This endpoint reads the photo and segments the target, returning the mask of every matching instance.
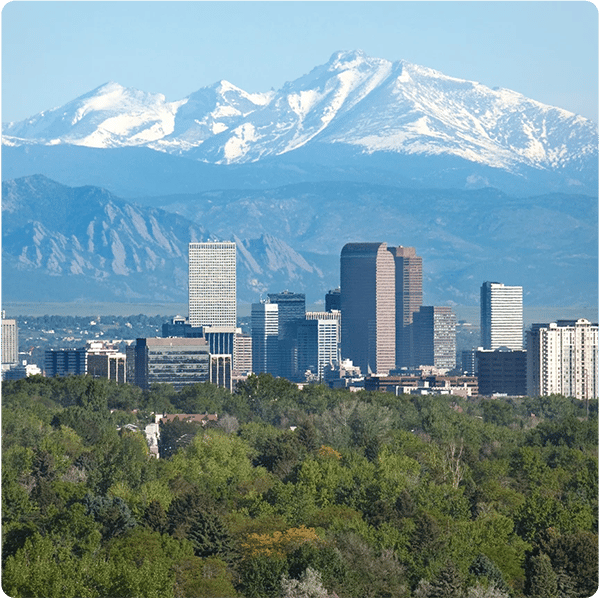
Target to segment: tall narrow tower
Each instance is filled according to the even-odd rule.
[[[421,306],[423,298],[422,285],[422,257],[417,256],[415,248],[399,246],[388,248],[394,257],[395,262],[396,308],[396,367],[403,367],[418,366],[415,357],[415,345],[412,325],[414,316]]]
[[[512,350],[523,350],[523,291],[521,286],[506,286],[502,283],[492,282],[484,282],[481,287],[480,294],[480,308],[481,318],[480,322],[482,347],[487,350],[495,350],[501,347],[506,347]]]
[[[252,370],[255,374],[264,373],[269,373],[275,376],[279,376],[279,344],[278,336],[279,328],[278,305],[264,301],[252,304],[251,309],[252,360]]]
[[[192,327],[200,327],[205,326],[230,328],[235,331],[236,323],[236,244],[232,242],[189,243],[189,322]]]
[[[340,264],[342,329],[342,358],[348,358],[365,373],[388,373],[395,365],[395,330],[396,326],[395,311],[395,265],[394,258],[385,243],[349,243],[342,248]]]

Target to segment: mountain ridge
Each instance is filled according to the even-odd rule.
[[[152,94],[108,83],[64,105],[20,122],[3,124],[3,148],[27,146],[50,148],[65,145],[100,148],[143,148],[212,165],[253,166],[273,160],[318,162],[323,152],[358,165],[369,155],[385,162],[387,153],[399,161],[420,158],[454,161],[460,159],[471,173],[462,177],[463,185],[476,180],[480,170],[486,169],[527,182],[528,178],[559,180],[562,191],[583,187],[589,193],[597,182],[598,128],[594,122],[560,108],[548,106],[510,90],[487,87],[479,83],[447,76],[437,71],[409,63],[369,57],[363,51],[335,52],[328,62],[293,81],[286,82],[279,91],[250,94],[224,80],[196,91],[180,101],[167,102],[163,94]],[[484,188],[487,179],[479,175]]]

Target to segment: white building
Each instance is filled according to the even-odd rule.
[[[191,327],[209,326],[230,328],[233,333],[236,327],[236,244],[232,242],[189,243],[189,323]]]
[[[325,367],[329,365],[340,361],[339,336],[340,331],[339,320],[339,311],[337,311],[338,318],[331,313],[307,313],[305,321],[299,324],[297,332],[298,344],[298,367],[300,376],[304,376],[308,370],[319,380],[323,380]]]
[[[561,321],[545,324],[533,324],[527,334],[527,395],[534,396],[556,394],[579,399],[598,398],[598,326],[585,319],[579,319],[575,321]]]
[[[1,329],[1,363],[7,367],[18,364],[18,327],[16,319],[9,319],[5,318],[5,312],[2,310]]]
[[[511,350],[523,350],[523,290],[521,286],[506,286],[502,283],[492,282],[485,282],[481,287],[480,293],[481,329],[481,346],[487,350],[495,350],[501,347],[505,347]]]
[[[251,311],[252,359],[252,370],[255,374],[264,373],[269,373],[275,376],[278,376],[279,360],[279,326],[278,304],[265,302],[252,304]]]

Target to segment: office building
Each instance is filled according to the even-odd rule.
[[[592,324],[586,318],[576,320],[566,320],[543,324],[533,324],[527,332],[527,395],[532,396],[544,396],[554,394],[581,399],[598,398],[598,324]]]
[[[251,311],[252,359],[252,370],[255,374],[264,373],[269,373],[275,376],[279,376],[279,329],[278,304],[263,302],[252,304]]]
[[[512,350],[523,350],[523,291],[521,286],[506,286],[502,283],[492,282],[485,282],[481,287],[480,293],[481,333],[481,346],[487,350],[494,350],[501,347],[505,347]]]
[[[96,354],[87,352],[87,373],[93,377],[107,379],[115,381],[119,383],[127,383],[126,354],[118,352],[109,353],[100,353]]]
[[[414,343],[412,326],[414,313],[423,305],[422,278],[422,257],[417,256],[415,248],[399,246],[388,248],[394,257],[395,265],[396,315],[396,367],[411,367],[419,364],[414,355]]]
[[[234,373],[238,376],[246,375],[252,372],[252,336],[241,331],[239,328],[236,332],[234,340]]]
[[[18,327],[16,319],[9,319],[5,318],[5,314],[2,310],[1,329],[1,363],[7,367],[18,363]]]
[[[340,301],[341,293],[340,288],[336,288],[327,292],[325,298],[325,311],[329,312],[334,310],[339,311],[341,310],[341,306]]]
[[[45,350],[44,370],[46,377],[50,377],[72,375],[83,375],[87,373],[87,353],[86,348],[81,348],[77,349]]]
[[[451,370],[456,367],[456,317],[450,307],[422,306],[412,315],[413,321],[412,325],[414,342],[414,360],[416,365],[430,365],[440,369]]]
[[[480,395],[489,396],[496,394],[511,396],[524,396],[527,392],[527,354],[525,350],[510,350],[502,348],[494,350],[486,350],[479,348],[476,353],[477,373]]]
[[[299,324],[297,329],[298,351],[298,367],[299,375],[303,380],[305,373],[310,372],[319,381],[323,380],[325,368],[330,364],[339,363],[339,319],[334,317],[340,313],[336,311],[335,313],[307,313],[305,320]]]
[[[274,293],[268,294],[268,302],[278,306],[278,326],[279,364],[277,368],[278,375],[287,379],[291,380],[296,377],[298,369],[297,359],[296,330],[298,324],[304,320],[305,316],[305,294],[301,293],[295,293],[288,291],[284,291],[280,293]]]
[[[179,392],[184,386],[209,381],[209,372],[210,356],[208,342],[202,338],[138,338],[135,348],[135,383],[143,389],[147,389],[154,383],[171,385]]]
[[[396,333],[395,262],[392,254],[385,243],[349,243],[344,246],[341,252],[340,265],[342,336],[341,344],[342,358],[349,359],[365,373],[387,373],[395,367],[396,351]]]
[[[211,326],[216,327],[226,327],[234,331],[236,326],[236,244],[232,242],[189,243],[189,323],[191,327]]]
[[[461,354],[462,361],[461,362],[461,370],[464,375],[475,376],[477,371],[476,364],[476,360],[477,350],[473,349],[468,350],[463,350]]]

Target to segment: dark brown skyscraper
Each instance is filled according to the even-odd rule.
[[[341,253],[340,271],[341,287],[342,358],[348,358],[365,373],[386,373],[395,366],[395,330],[396,326],[395,273],[394,257],[385,243],[349,243],[344,246]]]
[[[412,330],[413,316],[422,304],[423,295],[422,290],[422,258],[416,255],[415,247],[407,247],[399,246],[388,248],[395,260],[396,312],[396,367],[403,367],[416,366],[414,352],[414,342]]]

